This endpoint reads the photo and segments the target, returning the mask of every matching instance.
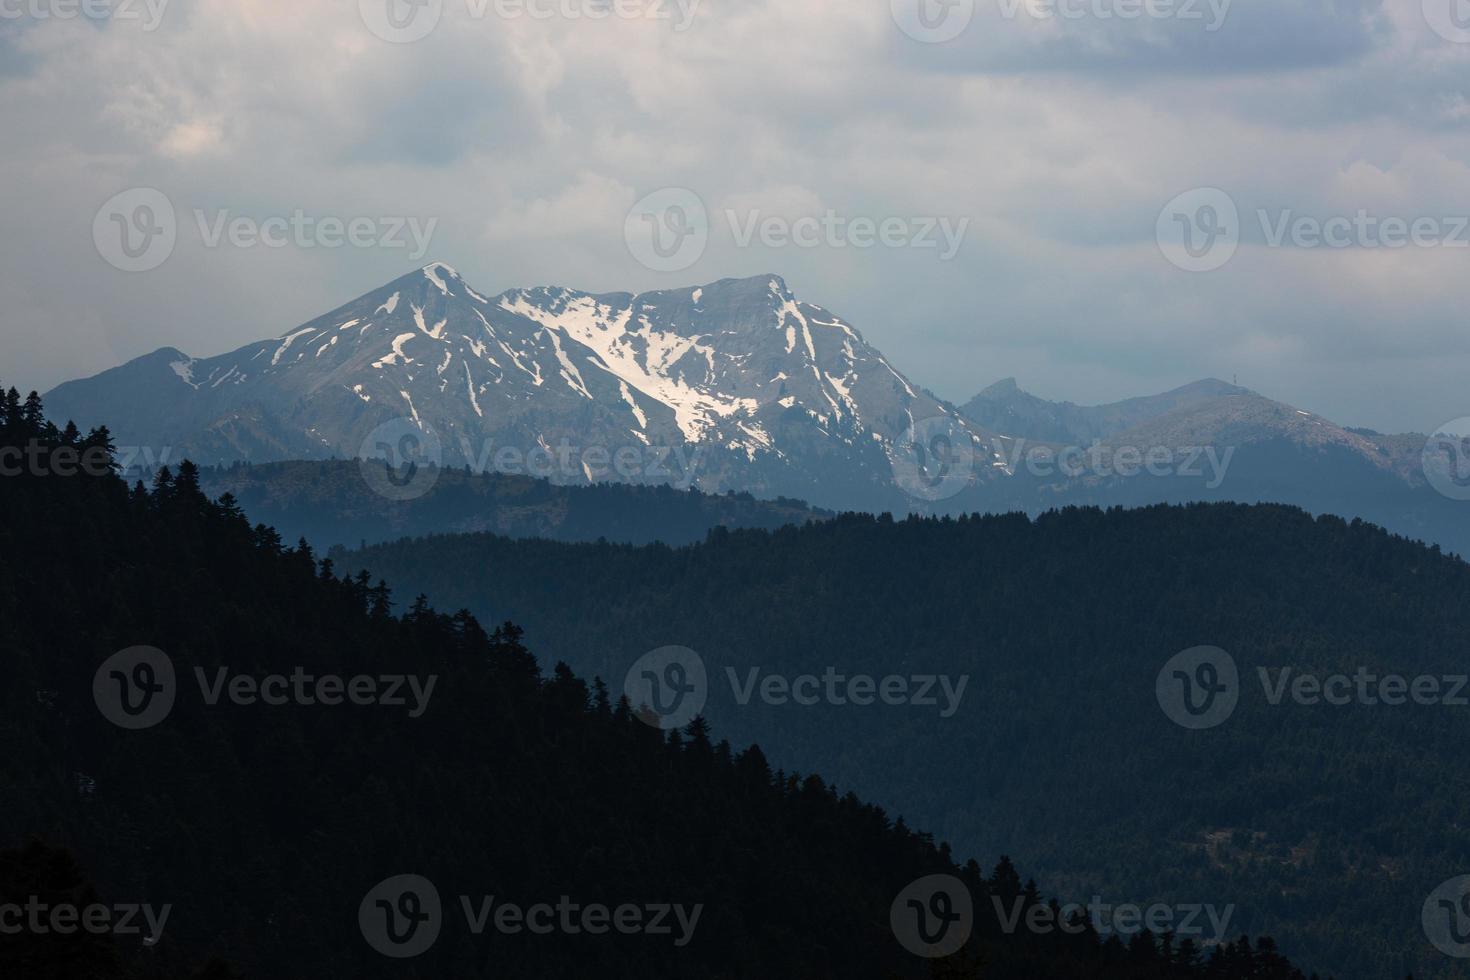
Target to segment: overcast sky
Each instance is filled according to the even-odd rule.
[[[957,403],[1006,375],[1042,396],[1094,403],[1162,390],[1206,375],[1230,379],[1346,424],[1419,431],[1470,413],[1470,229],[1470,2],[1446,0],[626,0],[616,16],[596,0],[127,0],[109,16],[77,16],[76,0],[0,0],[0,195],[7,234],[0,241],[0,381],[43,390],[167,345],[204,357],[286,330],[434,258],[450,263],[480,292],[547,283],[601,291],[667,288],[774,271],[801,297],[841,313],[911,378]],[[708,219],[708,246],[653,262],[637,242],[640,199],[671,186],[691,192]],[[359,221],[361,244],[332,248],[316,226],[281,248],[211,236],[222,220],[288,218]],[[156,268],[130,272],[104,239],[163,227],[133,189],[154,188],[174,211],[171,250]],[[741,237],[751,220],[823,218],[829,226],[797,225],[804,244]],[[1329,247],[1294,220],[1338,221]],[[704,225],[687,209],[662,215],[663,229]],[[888,222],[889,240],[865,247],[864,222]],[[425,256],[398,220],[434,230]],[[1190,232],[1192,253],[1167,238]]]

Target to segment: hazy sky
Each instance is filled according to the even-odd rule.
[[[7,232],[0,243],[0,381],[41,390],[169,344],[201,357],[280,333],[434,258],[448,262],[482,293],[541,283],[609,291],[673,287],[775,271],[801,296],[841,313],[916,381],[957,402],[1005,375],[1043,396],[1096,403],[1218,375],[1348,424],[1421,431],[1470,412],[1470,228],[1470,0],[617,0],[465,0],[113,0],[0,0],[0,198]],[[640,198],[671,186],[692,191],[708,218],[708,246],[661,272],[637,244]],[[130,188],[154,188],[174,211],[172,252],[148,272],[116,269],[118,236],[161,231],[165,217]],[[359,244],[332,248],[329,229],[283,230],[294,215],[358,223]],[[825,218],[796,225],[802,245],[746,232],[751,221]],[[224,229],[242,215],[288,244],[271,248]],[[436,222],[425,256],[394,225]],[[665,227],[702,227],[688,209],[662,213]],[[888,242],[865,247],[864,223],[889,226]],[[1327,245],[1299,218],[1328,224]],[[1192,254],[1168,238],[1189,231]]]

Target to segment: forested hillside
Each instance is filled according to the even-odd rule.
[[[420,601],[396,607],[388,589],[246,522],[233,499],[206,500],[192,464],[160,475],[151,491],[75,464],[107,453],[107,431],[58,430],[12,391],[0,406],[0,449],[18,448],[28,463],[0,481],[0,766],[0,837],[17,849],[0,855],[0,907],[31,901],[138,903],[171,910],[166,929],[147,938],[5,931],[0,937],[0,975],[44,978],[225,976],[338,977],[832,977],[925,975],[930,965],[901,948],[889,923],[894,898],[924,875],[951,874],[964,883],[977,909],[971,939],[932,976],[1165,977],[1299,977],[1266,940],[1202,950],[1199,944],[1024,931],[1007,933],[988,911],[992,898],[1044,911],[1043,899],[1002,859],[991,875],[820,778],[791,775],[759,750],[716,741],[701,718],[669,734],[636,718],[631,705],[560,666],[542,673],[514,625],[485,630],[469,613],[439,614]],[[478,910],[481,896],[502,903],[698,909],[697,926],[671,936],[606,928],[548,935],[496,926],[475,934],[459,905]],[[402,921],[411,939],[425,922],[438,939],[412,959],[379,954],[374,943],[399,944]],[[414,874],[435,884],[443,908],[423,899],[424,889],[383,891],[398,876]],[[406,702],[385,690],[392,679],[412,681]],[[381,911],[392,914],[381,936],[369,928]]]
[[[490,531],[512,537],[539,537],[553,540],[683,544],[699,541],[715,526],[770,529],[832,515],[792,500],[759,501],[747,493],[708,494],[661,485],[607,483],[591,486],[569,486],[518,474],[472,473],[464,469],[437,469],[416,474],[412,497],[394,500],[374,492],[362,471],[363,462],[332,460],[222,466],[200,470],[201,487],[211,499],[230,492],[251,521],[271,524],[289,541],[304,537],[318,548],[376,542],[432,533]]]
[[[535,651],[618,685],[646,652],[676,643],[696,651],[708,679],[707,718],[736,741],[753,738],[791,765],[822,772],[975,854],[1000,848],[1039,873],[1043,888],[1066,899],[1234,903],[1238,928],[1275,935],[1289,955],[1344,976],[1465,976],[1465,960],[1443,956],[1425,938],[1420,915],[1433,888],[1470,868],[1470,779],[1461,752],[1469,707],[1457,685],[1470,664],[1470,565],[1364,524],[1279,507],[1220,504],[1124,510],[1073,509],[1041,515],[905,521],[859,516],[768,533],[715,531],[706,543],[682,549],[516,542],[488,535],[445,536],[372,548],[349,558],[435,601],[496,618],[515,613]],[[1177,653],[1203,646],[1222,648],[1238,669],[1238,706],[1215,727],[1186,730],[1162,710],[1158,684],[1179,684],[1166,665]],[[1297,701],[1297,686],[1359,674],[1431,679],[1439,701]],[[850,688],[826,689],[827,672],[849,678],[931,678],[928,703],[856,703]]]

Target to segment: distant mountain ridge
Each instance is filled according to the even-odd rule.
[[[1006,378],[987,387],[959,409],[962,413],[979,424],[1014,437],[1054,443],[1086,443],[1109,437],[1162,414],[1230,395],[1251,394],[1246,389],[1214,379],[1204,379],[1158,395],[1138,397],[1099,406],[1080,406],[1073,403],[1048,401],[1020,389],[1015,378]]]
[[[433,534],[488,531],[515,538],[535,537],[560,541],[607,541],[631,544],[661,543],[676,546],[702,541],[713,528],[770,528],[832,518],[832,514],[790,499],[759,500],[747,494],[706,495],[697,490],[681,491],[666,485],[644,486],[614,483],[585,486],[559,485],[527,476],[467,472],[449,467],[435,473],[431,488],[411,500],[389,500],[371,491],[355,461],[295,461],[206,468],[200,472],[200,488],[213,500],[228,492],[252,521],[276,527],[288,542],[304,538],[319,550]]]
[[[797,298],[777,275],[642,293],[590,293],[556,287],[513,289],[492,297],[475,290],[447,265],[433,262],[300,327],[216,357],[199,359],[169,347],[87,379],[64,383],[46,396],[48,411],[86,427],[106,421],[119,445],[147,447],[154,461],[190,457],[204,464],[389,456],[411,444],[440,466],[540,477],[563,486],[618,482],[790,498],[832,511],[948,513],[1023,511],[1032,515],[1064,504],[1136,505],[1197,500],[1273,501],[1371,522],[1470,555],[1470,530],[1462,500],[1435,491],[1423,474],[1425,437],[1345,429],[1317,415],[1212,378],[1159,394],[1094,407],[1040,399],[1006,378],[957,409],[908,379],[844,318]],[[1033,457],[1062,451],[1084,466],[1033,465]]]
[[[960,431],[974,428],[950,407],[911,383],[841,317],[796,298],[778,276],[723,280],[700,287],[644,293],[593,294],[562,288],[515,289],[487,298],[444,263],[432,263],[283,335],[202,360],[169,347],[88,379],[65,383],[46,395],[50,411],[83,423],[107,419],[121,444],[167,445],[203,464],[358,456],[376,428],[397,418],[437,436],[443,464],[495,468],[500,451],[516,457],[572,449],[552,477],[556,482],[591,483],[609,475],[600,455],[622,451],[632,473],[617,474],[627,482],[663,482],[804,498],[820,505],[896,508],[905,501],[892,472],[897,448],[916,421],[937,417]]]

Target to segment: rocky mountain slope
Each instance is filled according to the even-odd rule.
[[[575,483],[615,480],[789,496],[848,507],[903,507],[894,467],[916,422],[967,433],[984,445],[983,433],[905,378],[843,318],[797,299],[778,276],[722,281],[693,289],[596,295],[563,288],[517,289],[488,298],[442,263],[433,263],[282,335],[202,360],[167,348],[92,378],[63,384],[46,397],[52,412],[84,424],[109,419],[120,444],[144,444],[204,463],[390,455],[405,438],[430,461]]]

